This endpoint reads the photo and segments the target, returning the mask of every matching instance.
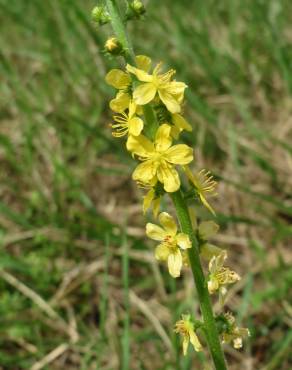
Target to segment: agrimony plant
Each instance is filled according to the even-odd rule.
[[[99,26],[110,22],[114,35],[109,37],[105,44],[105,50],[108,54],[121,57],[124,61],[122,69],[118,68],[108,72],[105,78],[107,83],[116,89],[116,95],[110,102],[109,106],[113,112],[112,135],[117,138],[124,137],[126,148],[138,163],[132,175],[133,180],[146,191],[143,201],[143,210],[145,214],[151,208],[154,219],[158,219],[158,223],[146,223],[146,235],[158,243],[155,250],[155,258],[165,263],[171,276],[175,279],[181,275],[183,267],[191,269],[197,291],[202,316],[202,320],[193,320],[189,313],[184,314],[177,322],[174,331],[182,336],[183,355],[187,352],[190,343],[196,351],[203,351],[203,346],[200,337],[204,334],[216,370],[227,369],[221,343],[232,343],[238,350],[242,345],[242,338],[249,335],[248,329],[238,327],[232,314],[223,310],[228,286],[241,279],[238,274],[225,266],[227,252],[209,243],[208,239],[218,232],[218,225],[212,220],[198,223],[196,219],[191,219],[188,201],[194,198],[215,215],[214,211],[210,203],[210,198],[216,195],[216,182],[208,171],[203,169],[194,174],[189,166],[194,160],[193,149],[187,145],[178,142],[182,131],[191,131],[192,127],[183,116],[184,93],[187,85],[174,79],[175,69],[165,71],[161,62],[154,66],[149,56],[135,55],[125,28],[126,22],[132,19],[138,19],[144,15],[146,9],[140,0],[129,1],[122,15],[116,0],[106,0],[94,9],[92,14],[94,22]],[[174,217],[161,208],[161,199],[168,195],[173,201],[179,226]],[[221,313],[214,317],[210,295],[218,294],[222,309]],[[201,258],[209,260],[209,270],[204,273]],[[181,183],[189,185],[182,188]]]

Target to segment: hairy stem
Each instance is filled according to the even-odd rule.
[[[227,370],[223,352],[220,343],[215,321],[212,310],[210,298],[206,282],[204,276],[199,255],[198,242],[193,233],[191,221],[187,206],[183,198],[180,190],[170,194],[176,209],[177,214],[181,227],[182,231],[190,236],[192,241],[192,247],[188,250],[191,267],[199,299],[208,343],[210,351],[216,370]],[[134,65],[135,65],[135,55],[131,44],[127,35],[127,33],[115,0],[106,0],[108,11],[111,17],[111,23],[116,36],[125,48],[125,61]],[[147,135],[152,138],[154,137],[158,124],[155,114],[151,106],[144,106],[144,115],[146,122]]]
[[[198,294],[201,311],[202,313],[207,340],[212,357],[216,370],[226,370],[226,366],[224,356],[219,339],[218,333],[214,317],[210,298],[199,255],[199,247],[198,242],[193,232],[192,225],[188,209],[180,190],[170,194],[171,197],[175,206],[178,218],[182,231],[190,236],[192,243],[192,248],[188,249],[188,254],[196,288]]]

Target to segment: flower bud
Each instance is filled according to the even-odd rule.
[[[110,16],[104,6],[98,6],[94,7],[91,13],[92,20],[96,23],[101,26],[108,23],[110,20]]]
[[[140,0],[134,0],[130,5],[130,6],[134,12],[138,15],[141,15],[145,13],[146,11],[146,10],[143,4]]]
[[[112,37],[108,39],[105,44],[105,51],[112,55],[118,55],[122,54],[123,50],[123,47],[119,40],[115,37]]]
[[[144,13],[145,15],[146,10],[143,4],[140,0],[134,0],[128,4],[128,7],[126,16],[127,20],[134,19],[139,19]]]

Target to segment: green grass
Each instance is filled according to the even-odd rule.
[[[111,34],[110,28],[95,29],[90,20],[90,12],[95,2],[87,0],[62,0],[21,2],[16,0],[0,0],[0,164],[0,236],[1,250],[0,267],[41,297],[58,315],[54,321],[37,303],[1,275],[0,318],[0,369],[28,369],[62,344],[70,344],[68,349],[43,369],[174,369],[185,370],[202,367],[209,359],[192,354],[184,360],[180,355],[179,342],[172,333],[172,325],[182,312],[199,307],[193,289],[185,289],[190,280],[188,275],[176,281],[170,278],[164,268],[152,262],[153,245],[144,239],[144,222],[141,210],[141,193],[129,179],[135,164],[123,148],[121,141],[112,138],[109,129],[110,115],[107,105],[114,92],[103,82],[107,69],[119,65],[116,60],[106,58],[102,52],[104,40]],[[215,201],[222,238],[215,241],[229,248],[231,265],[243,275],[243,284],[233,292],[227,308],[235,311],[243,326],[249,326],[252,336],[238,356],[227,349],[228,360],[235,369],[248,368],[248,360],[257,369],[289,369],[291,337],[291,303],[288,298],[292,280],[290,251],[292,206],[291,189],[291,128],[292,56],[291,42],[292,6],[289,0],[159,1],[149,0],[145,20],[128,24],[137,55],[142,53],[177,69],[177,79],[188,83],[186,113],[195,130],[184,138],[195,150],[198,165],[211,169],[220,180],[220,197]],[[131,298],[131,291],[141,300],[140,305]]]

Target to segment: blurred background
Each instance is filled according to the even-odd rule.
[[[135,164],[124,148],[123,140],[113,139],[108,125],[110,118],[108,103],[115,92],[103,82],[106,71],[119,65],[118,61],[104,56],[102,52],[105,39],[113,34],[109,26],[97,29],[91,22],[90,13],[96,3],[92,0],[0,0],[0,237],[1,247],[0,270],[0,369],[20,370],[25,369],[111,370],[145,369],[166,370],[210,369],[210,362],[205,353],[195,354],[191,349],[187,358],[182,358],[180,345],[171,328],[182,312],[189,310],[199,317],[198,303],[190,274],[186,271],[181,279],[171,279],[164,266],[158,265],[153,256],[154,243],[145,239],[141,200],[142,193],[130,179]],[[292,196],[292,4],[290,0],[194,0],[150,0],[146,2],[147,14],[143,21],[129,21],[129,30],[137,54],[145,54],[177,70],[177,79],[187,83],[185,115],[195,130],[184,136],[187,143],[195,148],[196,168],[209,168],[219,181],[219,197],[213,200],[221,230],[213,242],[229,249],[229,265],[241,274],[242,280],[231,289],[227,307],[234,312],[240,325],[249,328],[252,335],[240,351],[225,347],[230,369],[288,370],[292,368],[291,348],[292,340],[291,244]],[[197,210],[201,218],[207,214]]]

